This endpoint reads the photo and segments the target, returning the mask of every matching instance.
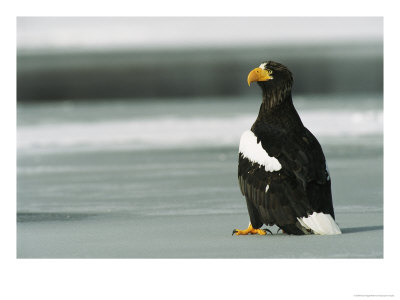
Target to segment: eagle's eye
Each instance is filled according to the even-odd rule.
[[[272,70],[268,69],[267,72],[268,70],[268,74],[272,74],[274,72]]]

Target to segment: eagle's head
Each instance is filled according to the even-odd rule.
[[[292,74],[287,67],[279,63],[272,61],[264,62],[258,67],[252,70],[248,75],[247,82],[250,87],[251,82],[257,82],[261,85],[268,85],[272,86],[275,85],[279,85],[282,83],[288,83],[292,84],[293,81]]]
[[[265,61],[258,67],[252,70],[248,75],[247,81],[249,85],[253,82],[257,82],[261,88],[263,92],[263,100],[269,102],[278,103],[291,94],[291,90],[293,82],[292,74],[287,67],[279,63],[272,61]]]

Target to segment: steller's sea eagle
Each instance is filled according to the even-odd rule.
[[[319,143],[312,133],[304,126],[293,104],[291,93],[293,78],[288,68],[278,62],[266,61],[250,72],[247,80],[250,87],[250,82],[257,82],[262,90],[262,102],[258,116],[250,130],[244,132],[241,136],[239,150],[238,177],[240,189],[246,200],[250,221],[249,227],[244,230],[235,229],[232,233],[237,235],[254,234],[265,235],[268,230],[261,229],[262,225],[277,225],[284,233],[297,235],[310,234],[332,235],[342,233],[335,221],[331,190],[331,180],[323,151]]]

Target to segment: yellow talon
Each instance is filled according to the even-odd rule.
[[[260,229],[253,229],[253,231],[251,231],[251,234],[253,234],[266,235],[266,232],[264,230]]]
[[[244,230],[239,230],[235,229],[232,234],[241,235],[246,235],[250,233],[251,234],[266,235],[266,231],[265,231],[261,229],[254,229],[250,223],[248,228]]]

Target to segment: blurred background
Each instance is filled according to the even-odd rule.
[[[296,75],[295,91],[299,93],[381,93],[383,85],[382,70],[382,23],[378,18],[149,18],[18,18],[18,101],[90,99],[194,97],[215,96],[239,96],[259,93],[256,89],[249,90],[243,80],[248,69],[261,61],[273,59],[285,62]]]
[[[373,17],[309,17],[210,18],[168,17],[18,17],[17,26],[17,257],[275,257],[382,257],[383,253],[383,18]],[[234,227],[247,227],[247,209],[237,184],[237,151],[241,133],[251,127],[257,115],[262,91],[255,85],[248,88],[246,80],[248,72],[267,59],[281,62],[291,70],[294,76],[293,100],[304,123],[319,139],[326,155],[333,180],[334,205],[339,225],[350,234],[341,236],[344,246],[340,250],[325,244],[322,252],[294,253],[290,243],[275,253],[247,252],[249,240],[233,245],[229,235]],[[166,229],[174,233],[172,238],[163,236]]]

